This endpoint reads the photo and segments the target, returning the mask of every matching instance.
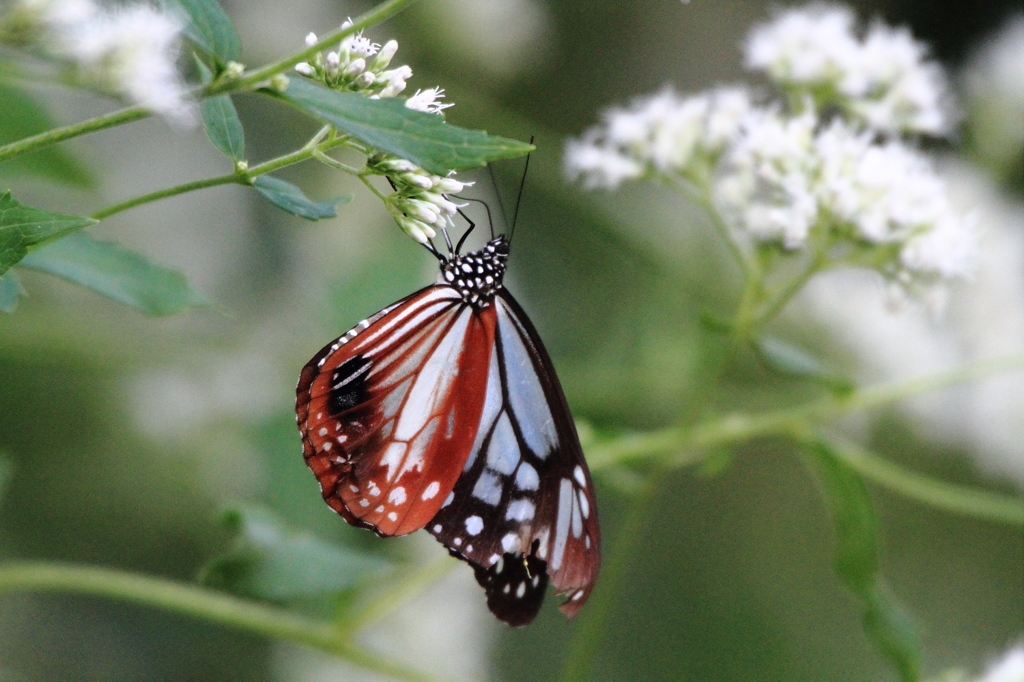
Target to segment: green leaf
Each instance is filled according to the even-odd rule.
[[[429,172],[444,176],[448,171],[480,167],[495,159],[520,157],[528,153],[535,147],[522,142],[488,135],[483,131],[470,130],[447,124],[440,115],[421,112],[406,108],[404,98],[369,99],[359,94],[338,92],[314,85],[298,77],[293,77],[284,93],[265,91],[287,101],[338,129],[377,149],[411,161]]]
[[[23,259],[31,248],[65,235],[97,222],[87,217],[50,212],[22,205],[11,197],[10,191],[6,191],[0,197],[0,275],[4,274],[10,267]]]
[[[771,370],[781,375],[812,380],[840,394],[849,394],[854,387],[852,382],[834,372],[829,371],[820,360],[801,348],[780,339],[766,336],[754,342],[754,349],[761,361]]]
[[[9,271],[0,276],[0,311],[11,313],[15,312],[19,301],[19,297],[26,294],[15,272]]]
[[[316,202],[306,197],[300,188],[286,181],[266,175],[260,175],[253,181],[253,185],[257,191],[274,204],[289,213],[311,220],[317,220],[336,217],[335,205],[342,203],[346,203],[352,199],[352,195],[345,195],[333,199]]]
[[[821,484],[836,530],[835,570],[843,582],[864,604],[863,620],[865,632],[879,650],[896,668],[904,682],[919,680],[920,641],[912,618],[884,588],[878,574],[877,526],[872,504],[862,479],[846,465],[827,442],[819,441],[807,445],[806,451]]]
[[[208,562],[201,570],[199,578],[204,584],[245,596],[276,601],[285,601],[333,593],[353,587],[363,577],[388,565],[383,559],[342,546],[325,542],[310,535],[288,528],[267,509],[244,507],[225,510],[222,520],[236,536],[232,546],[224,553]]]
[[[185,277],[180,272],[152,264],[142,255],[110,242],[96,240],[83,233],[77,233],[56,241],[32,252],[21,262],[22,266],[55,275],[90,289],[100,294],[130,306],[147,315],[157,316],[174,314],[190,306],[202,306],[208,303],[189,287]]]
[[[51,146],[46,148],[10,159],[0,164],[0,174],[11,177],[29,174],[59,183],[81,188],[91,188],[95,186],[95,179],[86,167],[62,147]],[[0,100],[3,104],[3,113],[0,117],[0,146],[49,130],[54,126],[47,113],[28,93],[9,84],[0,83]]]
[[[201,114],[208,137],[217,149],[236,162],[245,159],[245,149],[244,130],[230,95],[219,95],[203,100],[200,104]],[[195,61],[204,84],[212,83],[213,73],[197,56]]]
[[[164,12],[182,14],[189,20],[183,31],[186,38],[201,51],[213,57],[222,65],[230,61],[238,61],[240,53],[240,39],[232,22],[221,6],[214,0],[160,0]]]
[[[9,482],[12,476],[13,468],[11,460],[2,452],[0,452],[0,500],[2,500],[7,488]]]

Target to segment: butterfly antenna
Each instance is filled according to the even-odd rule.
[[[455,248],[456,253],[460,252],[463,245],[470,234],[476,226],[475,222],[470,219],[469,216],[464,213],[461,208],[457,208],[458,213],[469,223],[469,227],[460,239]],[[493,233],[493,222],[489,205],[485,202],[479,199],[450,195],[456,198],[465,201],[470,201],[480,203],[484,208],[487,214],[488,221],[492,226],[492,235]]]
[[[493,166],[489,165],[488,164],[487,169],[491,178],[491,183],[495,190],[495,195],[499,205],[499,209],[503,218],[507,220],[507,215],[505,211],[501,197],[501,194],[498,190],[498,184],[494,173]],[[493,221],[491,221],[491,238],[495,238],[494,231]]]
[[[529,153],[526,158],[526,161],[521,179],[519,191],[516,203],[511,227],[509,231],[509,241],[511,241],[512,236],[517,220],[525,185],[530,159],[533,153]],[[530,144],[533,145],[536,136],[531,135]]]

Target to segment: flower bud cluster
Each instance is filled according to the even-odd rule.
[[[460,193],[469,183],[463,183],[451,177],[442,177],[429,173],[409,161],[382,154],[375,154],[368,159],[367,166],[371,171],[388,177],[395,190],[386,200],[387,208],[401,228],[417,242],[425,243],[436,235],[436,230],[446,227],[460,206],[451,201],[447,195]]]
[[[447,194],[461,192],[466,184],[449,177],[442,177],[429,173],[410,161],[377,151],[368,157],[365,173],[386,176],[395,191],[385,198],[387,208],[403,231],[420,243],[426,243],[436,235],[436,231],[449,225],[459,206],[447,198]],[[334,89],[361,93],[373,99],[393,97],[405,90],[407,80],[412,76],[412,70],[406,65],[388,69],[398,49],[398,41],[390,40],[382,47],[365,38],[361,32],[344,38],[337,51],[328,52],[326,56],[318,52],[311,61],[298,64],[295,68],[300,74],[317,80]],[[437,115],[453,104],[441,102],[445,93],[440,87],[420,90],[405,101],[408,108]],[[319,41],[311,32],[305,39],[310,48]],[[352,25],[350,20],[341,25],[346,28]]]
[[[412,76],[412,69],[405,65],[392,69],[388,68],[398,49],[398,41],[392,40],[381,46],[371,41],[360,32],[344,37],[336,51],[330,51],[325,55],[321,52],[316,53],[310,61],[297,64],[294,69],[302,75],[317,80],[334,89],[360,93],[373,97],[394,97],[405,89],[407,80]],[[311,47],[319,41],[314,33],[309,33],[305,40],[307,46]],[[353,25],[350,19],[342,24],[343,29]]]

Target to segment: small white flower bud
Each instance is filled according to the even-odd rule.
[[[312,77],[316,75],[316,70],[312,66],[305,62],[301,62],[295,65],[294,70],[302,75],[309,77]]]
[[[342,23],[340,28],[343,30],[353,26],[353,21],[350,19],[352,18],[348,18]]]
[[[430,179],[420,173],[412,172],[398,174],[395,178],[407,184],[424,190],[430,190],[432,186]]]
[[[235,163],[235,171],[240,174],[247,172],[248,168],[248,163],[244,160],[240,160]]]
[[[438,218],[440,214],[439,209],[435,206],[427,202],[415,199],[407,199],[401,207],[407,215],[428,224],[434,223]]]
[[[436,234],[431,227],[417,220],[412,219],[402,215],[396,215],[395,218],[397,223],[408,235],[421,244],[425,243]]]
[[[380,96],[382,98],[394,97],[403,91],[407,84],[401,80],[392,80],[390,84],[381,91]]]
[[[287,88],[289,83],[288,77],[280,73],[275,75],[270,79],[269,84],[271,88],[280,92],[284,92]]]
[[[398,173],[419,171],[420,167],[407,160],[395,158],[396,159],[389,159],[381,163],[380,166],[383,170]]]
[[[331,73],[336,73],[339,69],[341,60],[338,53],[332,51],[327,54],[325,62],[327,71]]]
[[[456,213],[458,207],[452,202],[446,199],[441,195],[434,192],[427,191],[422,193],[418,196],[423,200],[433,204],[442,210],[442,212],[451,215]]]
[[[224,73],[225,78],[235,79],[239,78],[244,74],[245,66],[239,62],[233,61],[229,61],[226,66]]]
[[[305,45],[308,47],[312,47],[318,43],[319,41],[315,33],[311,32],[306,35],[305,40]]]
[[[452,178],[439,178],[433,185],[432,189],[444,194],[458,193],[462,191],[466,184],[458,181]]]
[[[349,76],[356,76],[362,74],[365,70],[366,66],[365,59],[359,58],[352,61],[344,70],[344,75]]]
[[[375,72],[379,72],[387,68],[391,60],[397,52],[398,44],[396,40],[390,40],[379,51],[371,65],[370,69]]]

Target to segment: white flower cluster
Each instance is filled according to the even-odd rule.
[[[372,97],[392,97],[402,92],[406,86],[406,80],[412,76],[411,68],[404,65],[394,69],[387,69],[398,48],[398,42],[392,39],[382,47],[366,38],[360,32],[345,37],[340,43],[338,51],[329,51],[326,56],[318,52],[310,62],[299,62],[294,69],[302,75],[321,81],[330,88],[354,92],[359,92]],[[309,33],[305,40],[307,46],[311,47],[319,41],[315,33]],[[353,25],[350,19],[342,24],[343,29]]]
[[[614,189],[624,181],[638,178],[685,179],[695,191],[710,199],[738,241],[758,247],[808,251],[828,259],[821,267],[842,262],[873,267],[901,286],[911,287],[969,273],[977,238],[970,222],[949,207],[946,191],[929,158],[894,133],[912,130],[938,132],[948,121],[938,105],[944,98],[940,67],[920,62],[925,50],[905,33],[876,24],[862,42],[855,37],[853,14],[844,9],[813,7],[782,12],[773,23],[754,29],[747,45],[748,65],[765,69],[787,93],[788,108],[776,103],[758,104],[747,89],[729,87],[685,98],[667,91],[604,112],[601,124],[566,145],[565,165],[568,176],[590,188]],[[844,106],[836,107],[841,93]]]
[[[850,8],[829,5],[813,5],[809,7],[780,12],[773,20],[754,29],[745,45],[745,60],[748,68],[765,72],[772,80],[788,90],[809,91],[823,104],[838,106],[873,129],[888,133],[917,133],[940,134],[948,132],[952,122],[946,78],[938,65],[926,60],[927,50],[904,29],[895,29],[875,21],[861,39],[856,35],[857,20]]]
[[[441,177],[428,172],[408,160],[381,153],[374,153],[367,159],[367,171],[387,177],[394,190],[385,200],[387,208],[403,231],[420,243],[426,243],[436,235],[436,230],[447,226],[459,207],[447,198],[446,194],[462,192],[466,184],[449,177]],[[382,48],[358,32],[343,39],[337,52],[317,53],[312,61],[299,63],[295,68],[300,74],[317,80],[334,89],[361,93],[373,99],[394,97],[406,89],[406,82],[412,75],[412,69],[406,65],[387,70],[398,48],[398,41],[390,40]],[[404,102],[407,108],[437,115],[454,104],[441,102],[445,93],[440,87],[418,91]],[[311,47],[318,42],[316,35],[311,33],[306,36],[306,44]],[[342,24],[343,29],[352,26],[351,19]]]
[[[120,94],[179,125],[192,125],[196,120],[195,106],[187,97],[185,85],[175,64],[179,52],[181,26],[176,18],[160,12],[147,4],[105,8],[90,0],[19,0],[5,20],[17,22],[22,30],[34,36],[40,47],[74,64],[80,80],[109,92]]]
[[[580,179],[587,188],[615,189],[625,180],[638,178],[648,173],[694,175],[710,164],[734,135],[751,106],[747,91],[737,88],[729,88],[691,97],[683,98],[667,88],[657,95],[638,99],[627,108],[614,108],[603,113],[603,124],[588,131],[581,140],[569,140],[566,152],[566,171],[572,180]]]

